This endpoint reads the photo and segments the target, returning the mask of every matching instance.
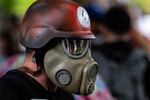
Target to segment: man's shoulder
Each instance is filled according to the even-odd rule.
[[[16,87],[18,87],[18,83],[16,82],[19,82],[21,78],[21,76],[19,75],[17,70],[11,70],[13,71],[9,71],[0,78],[0,90],[1,88],[0,92],[2,89],[6,89],[4,90],[9,89],[9,91],[13,90],[16,91]]]
[[[13,79],[14,77],[15,79],[14,74],[15,76],[14,72],[12,75],[12,72],[7,72],[7,73],[0,77],[0,86],[3,85],[8,85],[9,82],[13,83],[14,82]]]
[[[28,75],[21,71],[17,70],[11,70],[9,71],[0,78],[0,92],[3,90],[1,89],[6,90],[8,89],[8,91],[12,91],[16,92],[14,91],[18,92],[22,89],[24,89],[24,91],[27,90],[23,88],[26,87],[30,87],[30,84],[32,84],[32,80],[31,79]]]
[[[11,70],[7,72],[7,73],[0,77],[0,81],[5,81],[3,82],[8,81],[10,81],[17,79],[22,76],[25,76],[21,73],[24,73],[18,70]],[[22,74],[22,75],[21,76],[21,74]],[[13,82],[14,82],[15,81],[13,81]]]
[[[12,70],[10,71],[9,71],[4,75],[0,78],[0,98],[5,98],[4,100],[29,100],[27,99],[34,97],[32,96],[38,97],[39,93],[41,93],[41,91],[38,87],[38,85],[34,84],[34,80],[32,80],[32,78],[23,72],[18,70]],[[37,89],[35,90],[35,87]],[[37,91],[38,92],[34,92],[36,91]]]
[[[20,100],[18,99],[23,100],[21,99],[26,100],[33,98],[47,98],[51,100],[53,100],[53,98],[56,98],[56,100],[62,100],[60,99],[65,98],[65,100],[73,100],[73,96],[67,92],[60,89],[57,90],[59,91],[52,93],[51,93],[44,89],[44,87],[43,87],[31,77],[26,74],[26,73],[16,70],[13,70],[8,72],[0,78],[0,98],[6,98],[3,100]],[[10,99],[10,98],[11,97],[16,99]],[[8,97],[9,99],[6,99]]]
[[[18,94],[16,93],[18,93],[16,88],[17,86],[17,85],[13,79],[12,77],[14,77],[7,74],[6,74],[4,75],[0,78],[0,98],[3,100],[11,100],[12,98],[12,100],[16,99],[16,98]]]

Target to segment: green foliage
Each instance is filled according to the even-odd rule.
[[[12,12],[16,15],[20,16],[24,15],[25,12],[32,3],[36,1],[37,0],[14,0],[15,5],[13,7]]]
[[[14,0],[0,0],[0,7],[2,8],[3,12],[8,13],[10,13],[10,9],[11,11],[13,4],[14,6]]]
[[[34,2],[37,0],[0,0],[0,6],[3,11],[6,15],[11,14],[18,15],[19,16],[23,16],[28,7]]]
[[[133,0],[131,1],[139,5],[145,14],[146,13],[150,13],[150,0]]]

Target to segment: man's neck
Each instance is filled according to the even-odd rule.
[[[50,81],[45,72],[46,71],[42,71],[39,75],[35,76],[32,75],[28,73],[27,74],[33,78],[39,83],[48,91],[52,92],[56,91],[57,87]]]
[[[25,60],[23,65],[21,65],[29,70],[29,71],[22,70],[25,72],[30,76],[33,78],[47,90],[50,91],[55,91],[57,88],[49,79],[45,71],[42,69],[41,70],[37,75],[35,75],[29,72],[34,72],[38,71],[38,67],[41,67],[37,65],[36,62],[33,61],[31,57],[27,56]]]

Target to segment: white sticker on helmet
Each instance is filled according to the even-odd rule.
[[[90,21],[89,16],[86,10],[82,7],[78,7],[77,10],[77,16],[79,21],[81,25],[87,28],[91,27],[90,26]]]

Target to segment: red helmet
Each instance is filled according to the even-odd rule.
[[[94,34],[91,32],[90,21],[89,17],[85,9],[74,2],[70,0],[39,0],[34,3],[31,6],[27,11],[24,17],[22,24],[21,43],[22,44],[26,47],[31,48],[40,48],[42,47],[50,41],[51,39],[59,37],[70,38],[77,38],[90,39],[95,38]]]

